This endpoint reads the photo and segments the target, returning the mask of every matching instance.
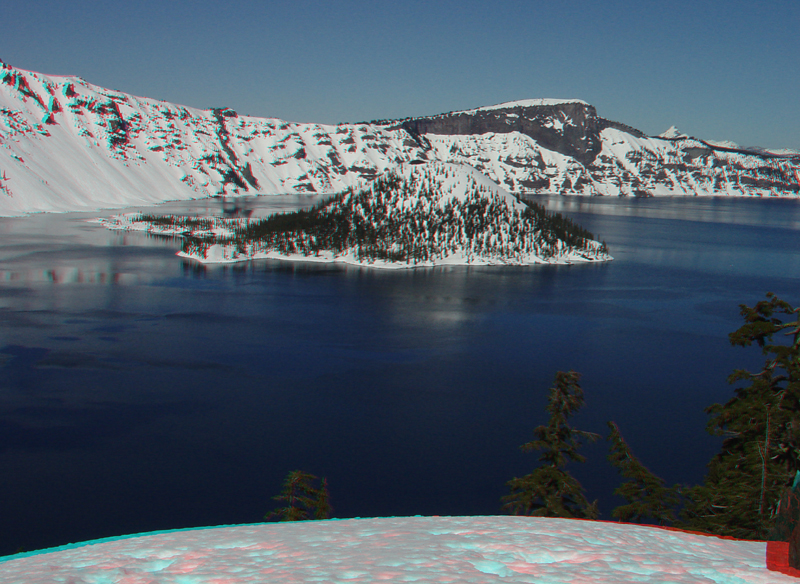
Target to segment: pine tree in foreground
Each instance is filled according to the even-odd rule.
[[[607,423],[611,431],[608,439],[611,444],[608,459],[613,466],[618,469],[623,478],[628,479],[613,493],[626,499],[628,503],[612,510],[612,517],[622,521],[640,522],[647,517],[655,521],[660,525],[670,524],[675,520],[674,509],[680,502],[678,485],[672,488],[664,486],[664,480],[655,475],[634,456],[615,422],[611,421]]]
[[[798,460],[800,443],[800,308],[795,308],[769,292],[766,299],[751,307],[739,305],[745,324],[729,335],[731,345],[745,347],[758,344],[766,358],[763,368],[755,373],[737,369],[729,378],[730,383],[745,381],[746,385],[737,389],[734,397],[724,404],[714,404],[705,410],[712,416],[706,427],[710,433],[724,437],[721,451],[710,461],[704,483],[687,491],[688,502],[682,514],[682,527],[746,539],[764,539],[774,523],[773,516],[777,502],[800,468]]]
[[[596,518],[598,514],[597,502],[589,503],[579,482],[564,468],[569,461],[584,462],[586,458],[577,452],[583,440],[596,441],[600,436],[594,433],[578,430],[568,424],[568,418],[579,410],[584,402],[583,391],[579,384],[580,374],[573,371],[565,372],[558,371],[551,389],[547,408],[550,418],[547,426],[539,426],[534,429],[535,439],[519,447],[526,452],[534,450],[543,451],[538,460],[544,464],[524,477],[516,477],[506,483],[512,493],[502,498],[504,509],[514,515],[577,518]]]
[[[298,470],[289,472],[284,481],[282,492],[272,499],[284,502],[286,506],[278,507],[263,518],[269,520],[276,519],[280,521],[295,521],[308,520],[312,518],[316,520],[329,518],[331,509],[329,501],[329,494],[327,486],[327,480],[323,477],[320,487],[314,487],[313,482],[317,480],[317,476]]]

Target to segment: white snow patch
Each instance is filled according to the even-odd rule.
[[[679,131],[677,127],[673,125],[667,130],[658,136],[663,138],[670,139],[684,138],[689,136]]]
[[[726,140],[703,140],[709,145],[718,147],[736,149],[742,148],[736,143],[732,141]]]
[[[579,99],[564,99],[540,98],[538,99],[529,99],[506,102],[499,104],[489,106],[485,106],[469,110],[465,110],[454,112],[454,114],[463,113],[474,113],[480,111],[484,111],[502,109],[510,109],[520,107],[531,107],[550,106],[566,104],[574,104],[591,105],[584,101]]]

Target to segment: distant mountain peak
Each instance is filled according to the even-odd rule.
[[[680,131],[677,127],[673,125],[666,131],[659,135],[659,137],[667,139],[687,138],[688,136]]]

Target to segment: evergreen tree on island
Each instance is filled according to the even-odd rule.
[[[767,298],[754,306],[740,305],[740,312],[746,323],[728,336],[733,346],[748,347],[755,343],[761,348],[766,361],[760,371],[735,370],[728,378],[729,383],[745,382],[744,386],[737,388],[734,397],[724,404],[714,404],[705,410],[712,416],[706,427],[710,433],[724,437],[721,451],[710,461],[704,483],[687,491],[689,501],[683,513],[683,527],[746,539],[765,539],[770,529],[777,502],[800,468],[798,461],[800,441],[800,308],[796,308],[769,292]]]
[[[611,444],[608,459],[627,481],[615,490],[614,494],[626,498],[627,504],[615,508],[612,512],[612,516],[620,521],[639,522],[646,518],[656,521],[659,525],[670,524],[675,521],[674,508],[679,504],[678,487],[669,488],[664,485],[664,480],[655,475],[634,456],[615,422],[611,421],[607,423],[611,431],[608,439]]]
[[[284,481],[282,492],[272,499],[284,502],[285,506],[279,507],[263,517],[267,520],[277,519],[279,521],[297,521],[313,519],[317,520],[329,518],[331,509],[329,501],[329,494],[327,486],[327,480],[323,478],[319,487],[314,487],[313,483],[318,479],[315,475],[298,470],[289,472]]]
[[[564,468],[569,461],[584,462],[586,458],[578,452],[583,440],[596,441],[600,435],[576,429],[568,424],[568,419],[581,408],[584,402],[583,391],[579,384],[580,374],[573,371],[565,372],[558,371],[556,375],[554,384],[550,391],[547,410],[550,415],[549,424],[536,427],[534,431],[535,439],[522,445],[521,450],[528,452],[535,450],[542,452],[538,460],[544,464],[527,475],[506,482],[512,493],[502,498],[504,509],[514,515],[577,518],[596,518],[598,514],[597,500],[590,504],[584,494],[583,486]]]

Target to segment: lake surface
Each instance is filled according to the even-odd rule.
[[[174,256],[180,243],[135,233],[111,232],[85,221],[112,211],[0,219],[0,553],[157,529],[257,522],[272,508],[286,473],[298,468],[328,478],[335,517],[499,514],[506,481],[536,468],[538,455],[517,450],[545,420],[547,391],[557,370],[581,371],[587,405],[573,420],[577,427],[607,435],[606,421],[615,420],[640,460],[669,483],[698,483],[719,442],[706,433],[704,407],[733,395],[725,377],[736,367],[759,367],[758,349],[731,348],[726,335],[740,326],[739,303],[755,304],[769,290],[796,305],[800,300],[800,200],[627,199],[536,197],[551,209],[564,212],[608,243],[615,262],[573,266],[450,268],[385,271],[354,267],[265,261],[207,268]],[[610,494],[620,481],[606,461],[607,442],[586,447],[587,464],[570,466],[607,519],[618,501]],[[312,198],[277,196],[252,202],[255,216],[311,204]],[[166,204],[162,212],[218,211],[216,201]]]

